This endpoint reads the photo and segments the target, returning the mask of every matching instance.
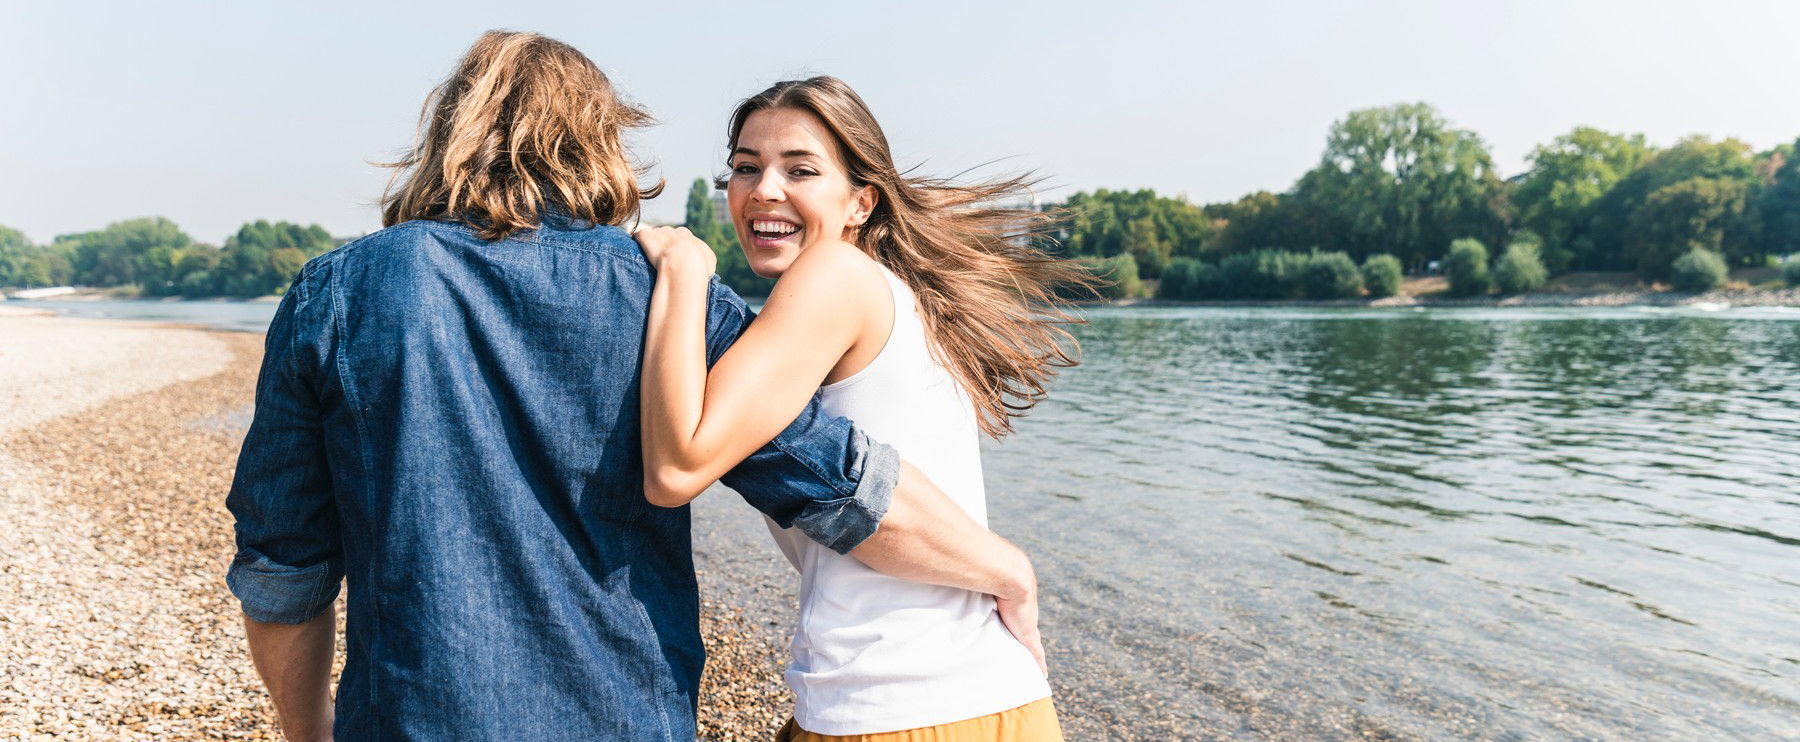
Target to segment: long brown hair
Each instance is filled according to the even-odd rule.
[[[662,183],[643,189],[620,137],[623,130],[651,123],[648,113],[619,99],[607,77],[592,61],[568,44],[530,32],[488,31],[471,46],[454,72],[430,94],[421,112],[419,136],[412,151],[397,162],[382,164],[396,170],[381,200],[384,227],[415,219],[464,221],[477,228],[481,239],[500,239],[518,230],[536,228],[547,207],[559,206],[573,217],[597,224],[620,224],[638,214],[640,200],[660,194]]]
[[[1012,420],[1042,400],[1057,369],[1078,364],[1079,346],[1062,325],[1080,322],[1060,297],[1070,288],[1091,289],[1095,279],[1073,262],[1056,258],[1035,246],[1054,226],[1055,214],[1005,204],[1027,201],[1037,180],[1025,175],[962,186],[946,179],[908,177],[897,170],[885,134],[862,99],[844,82],[828,75],[780,82],[739,104],[730,121],[727,152],[735,151],[742,128],[751,114],[776,108],[811,112],[834,134],[852,187],[874,186],[879,197],[866,223],[856,229],[851,241],[886,266],[915,292],[934,352],[974,401],[981,430],[996,439],[1012,431]]]

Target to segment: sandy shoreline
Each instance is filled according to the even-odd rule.
[[[233,549],[230,517],[222,506],[249,412],[261,350],[261,335],[56,317],[12,311],[0,313],[0,739],[68,738],[181,739],[279,739],[271,710],[245,650],[238,608],[222,580]],[[712,592],[740,580],[703,562],[703,632],[710,654],[702,693],[700,727],[703,740],[769,740],[789,709],[779,673],[784,658],[785,628],[755,621],[738,607],[721,607]]]

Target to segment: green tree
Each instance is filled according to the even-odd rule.
[[[281,292],[291,283],[304,261],[335,248],[335,240],[319,225],[302,226],[284,221],[271,223],[266,220],[258,220],[243,225],[223,246],[206,282],[218,294],[248,297]],[[183,275],[177,278],[175,289],[185,293],[190,290],[190,281]]]
[[[1794,144],[1770,155],[1770,182],[1759,195],[1759,209],[1762,220],[1762,251],[1771,255],[1792,255],[1800,252],[1800,157],[1794,153],[1800,150],[1800,138]]]
[[[1085,257],[1075,259],[1079,264],[1103,282],[1096,290],[1103,299],[1123,299],[1142,295],[1143,289],[1135,261],[1128,253],[1107,258]]]
[[[1257,191],[1241,198],[1236,202],[1208,205],[1204,210],[1216,225],[1212,243],[1214,252],[1227,255],[1245,253],[1255,249],[1269,247],[1303,251],[1330,241],[1330,231],[1323,221],[1324,217],[1293,196]]]
[[[1616,270],[1642,269],[1644,261],[1634,250],[1633,234],[1632,221],[1653,194],[1663,188],[1696,178],[1702,178],[1739,183],[1746,188],[1757,182],[1755,163],[1748,145],[1733,138],[1716,142],[1697,136],[1682,140],[1672,147],[1656,153],[1593,203],[1593,216],[1584,235],[1592,241],[1592,260],[1581,267],[1589,269]],[[1732,225],[1721,238],[1735,242],[1752,237],[1755,231],[1741,223]],[[1668,260],[1681,252],[1664,255],[1662,264],[1649,271],[1657,276],[1666,275]],[[1746,246],[1733,244],[1727,247],[1734,254],[1745,254]]]
[[[1160,278],[1165,264],[1171,259],[1172,248],[1168,243],[1160,239],[1154,219],[1147,215],[1134,220],[1128,225],[1124,236],[1125,252],[1133,257],[1139,268],[1141,278]]]
[[[1501,293],[1508,294],[1524,293],[1542,288],[1548,280],[1548,273],[1539,256],[1539,245],[1529,242],[1515,242],[1506,248],[1493,266],[1493,278]]]
[[[1203,262],[1188,258],[1176,258],[1166,267],[1157,288],[1156,297],[1163,299],[1191,299],[1196,292],[1197,275]]]
[[[1377,254],[1368,257],[1361,266],[1364,282],[1371,296],[1377,298],[1393,296],[1397,294],[1403,280],[1403,269],[1398,259],[1389,254]]]
[[[0,225],[0,287],[33,287],[50,285],[45,264],[39,259],[40,248],[30,242],[21,231]]]
[[[1724,260],[1718,253],[1708,250],[1695,248],[1682,255],[1675,260],[1669,270],[1674,287],[1681,292],[1700,293],[1718,288],[1724,284],[1727,276],[1727,268]]]
[[[1357,257],[1383,252],[1397,256],[1407,265],[1419,266],[1454,236],[1472,235],[1497,239],[1506,227],[1500,206],[1503,190],[1483,141],[1472,132],[1453,128],[1429,105],[1418,103],[1355,111],[1333,125],[1320,164],[1302,177],[1292,194],[1298,208],[1311,213],[1319,248],[1343,250]]]
[[[1540,235],[1544,243],[1544,261],[1554,269],[1563,270],[1572,265],[1591,269],[1599,266],[1594,255],[1581,252],[1592,249],[1594,241],[1583,238],[1591,220],[1593,205],[1619,182],[1645,162],[1653,152],[1641,134],[1615,134],[1589,127],[1579,127],[1548,144],[1536,147],[1530,156],[1530,167],[1512,195],[1521,225]]]
[[[1489,256],[1486,248],[1480,241],[1472,238],[1463,238],[1452,241],[1445,260],[1445,269],[1452,294],[1459,296],[1474,296],[1487,294],[1492,286],[1488,265]]]
[[[1159,196],[1153,190],[1119,191],[1100,189],[1091,193],[1081,192],[1073,195],[1060,206],[1069,216],[1055,236],[1067,255],[1108,257],[1130,252],[1150,276],[1150,270],[1158,270],[1172,257],[1201,257],[1211,243],[1212,221],[1201,208],[1182,199]],[[1158,265],[1148,265],[1153,259]]]
[[[175,254],[191,245],[193,241],[171,221],[160,217],[148,217],[115,222],[98,231],[56,237],[52,247],[65,250],[71,255],[74,282],[91,286],[120,286],[167,280],[166,272]]]
[[[1632,215],[1626,237],[1627,251],[1636,258],[1636,268],[1647,277],[1655,279],[1668,278],[1673,259],[1693,250],[1704,250],[1727,256],[1727,235],[1743,228],[1749,188],[1743,181],[1712,178],[1696,177],[1663,187],[1650,194]],[[1748,243],[1747,239],[1732,240],[1732,246],[1741,248]]]

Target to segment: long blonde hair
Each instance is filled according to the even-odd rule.
[[[1012,431],[1012,420],[1044,398],[1055,369],[1077,365],[1080,347],[1062,325],[1080,322],[1060,297],[1070,288],[1091,289],[1095,280],[1075,263],[1047,254],[1033,243],[1052,229],[1056,214],[1003,205],[1028,199],[1035,181],[1027,175],[963,186],[944,179],[907,177],[896,169],[885,134],[862,99],[847,84],[832,76],[779,82],[738,105],[730,121],[727,152],[735,151],[747,117],[761,110],[792,109],[813,113],[835,135],[852,187],[873,186],[879,195],[874,210],[850,240],[888,268],[914,291],[935,354],[972,397],[982,432],[998,439]]]
[[[644,189],[621,141],[621,131],[651,123],[648,113],[619,99],[606,75],[590,60],[568,44],[533,33],[489,30],[471,46],[454,72],[430,94],[421,112],[419,136],[412,151],[397,162],[382,164],[396,170],[381,200],[384,227],[415,219],[464,221],[477,228],[481,239],[500,239],[518,230],[535,228],[549,206],[561,207],[571,216],[596,224],[621,224],[638,214],[640,200],[660,194],[662,183]]]

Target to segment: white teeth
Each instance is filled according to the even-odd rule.
[[[793,232],[798,230],[797,226],[789,223],[776,221],[760,220],[756,220],[751,223],[752,229],[759,232],[778,233],[784,234]]]

